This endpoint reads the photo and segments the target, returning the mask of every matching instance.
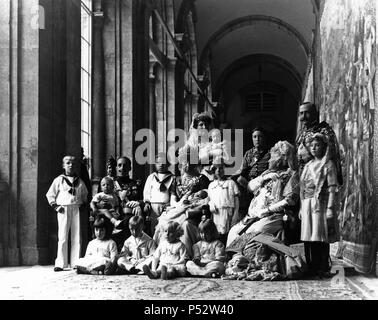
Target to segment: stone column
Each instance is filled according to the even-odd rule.
[[[167,140],[169,134],[171,130],[176,129],[176,117],[175,90],[175,79],[176,57],[170,60],[167,70],[167,117],[166,130],[167,136],[163,138]],[[176,142],[172,141],[167,141],[166,152],[168,152],[169,148]],[[170,172],[175,172],[175,168],[172,164],[169,168]]]
[[[93,46],[92,48],[93,52],[92,56],[93,56],[93,92],[92,96],[93,98],[93,128],[92,132],[93,158],[93,182],[95,188],[105,172],[105,161],[106,163],[105,154],[105,140],[106,136],[105,127],[105,113],[104,80],[104,62],[103,39],[103,21],[102,0],[96,0],[94,4],[93,31]]]
[[[156,135],[156,87],[155,80],[155,78],[156,80],[154,68],[155,70],[156,61],[151,61],[150,63],[149,84],[149,127]]]
[[[150,61],[149,83],[149,110],[148,115],[149,117],[148,121],[149,125],[149,129],[153,131],[155,135],[155,139],[153,141],[154,145],[153,146],[155,151],[157,146],[156,140],[157,136],[156,127],[156,83],[155,74],[154,70],[155,70],[156,61]],[[146,173],[151,174],[154,170],[154,169],[153,165],[152,165],[151,165],[145,167],[148,167],[148,172]]]
[[[195,113],[199,112],[198,111],[199,95],[193,93],[192,96],[191,102],[191,106],[192,116]]]

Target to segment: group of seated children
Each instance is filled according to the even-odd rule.
[[[94,222],[95,238],[88,245],[85,256],[76,262],[77,273],[94,274],[145,274],[151,279],[171,279],[188,275],[210,277],[218,277],[225,273],[225,247],[218,239],[218,232],[212,220],[204,218],[199,226],[201,240],[193,246],[194,257],[190,261],[188,257],[186,247],[180,240],[183,232],[179,223],[170,220],[165,228],[164,235],[158,245],[143,231],[144,219],[140,216],[133,216],[129,221],[130,237],[126,240],[120,253],[118,253],[116,243],[110,239],[114,226],[105,215],[99,214]]]

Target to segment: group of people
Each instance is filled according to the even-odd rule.
[[[170,172],[166,154],[160,153],[156,156],[155,170],[143,184],[130,178],[131,162],[128,157],[120,157],[117,161],[112,158],[106,163],[107,175],[100,181],[99,190],[90,201],[91,215],[93,219],[94,239],[89,242],[84,257],[80,257],[80,206],[84,206],[88,198],[88,191],[83,181],[75,174],[75,157],[68,156],[63,159],[64,173],[55,179],[47,194],[48,202],[58,215],[58,248],[54,271],[61,271],[68,267],[67,234],[71,231],[71,245],[70,264],[78,273],[97,274],[144,274],[153,279],[170,279],[182,276],[229,277],[242,269],[250,271],[256,266],[256,260],[259,250],[252,256],[245,251],[253,237],[260,234],[273,236],[286,245],[296,242],[295,233],[300,233],[298,240],[304,241],[306,258],[310,275],[325,275],[329,270],[329,244],[336,231],[336,198],[337,186],[342,184],[337,142],[334,132],[326,122],[319,123],[315,104],[305,103],[299,109],[303,128],[296,141],[295,146],[286,141],[279,141],[270,150],[267,145],[267,136],[263,128],[255,128],[252,133],[253,148],[245,153],[242,167],[236,175],[225,176],[228,154],[219,130],[210,130],[212,119],[207,113],[194,115],[189,138],[185,146],[179,150],[179,177]]]

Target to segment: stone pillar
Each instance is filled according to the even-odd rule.
[[[156,91],[155,78],[155,74],[154,70],[156,63],[155,61],[151,61],[150,63],[149,84],[149,127],[155,134],[156,130]]]
[[[176,129],[176,116],[177,118],[175,99],[175,75],[176,59],[174,58],[170,60],[167,70],[167,124],[166,122],[167,130],[166,128],[167,136],[163,138],[168,139],[168,135],[172,130]],[[171,141],[172,137],[171,136],[170,141],[167,141],[166,150],[164,151],[168,152],[169,148],[175,143],[175,141]],[[171,172],[175,172],[175,167],[176,166],[172,165],[168,168]]]
[[[96,0],[94,4],[93,31],[93,48],[92,46],[93,54],[93,95],[92,93],[93,101],[93,127],[92,131],[93,161],[93,181],[96,188],[100,180],[103,177],[105,172],[106,155],[105,143],[106,139],[105,120],[105,108],[104,85],[104,62],[103,39],[103,19],[104,17],[102,9],[102,0]]]
[[[9,218],[7,214],[9,209],[8,203],[9,204],[8,198],[9,195],[8,190],[9,188],[6,182],[2,181],[0,181],[0,203],[2,207],[2,214],[0,214],[0,224],[1,228],[0,243],[0,266],[4,265],[7,259],[7,254],[6,254],[9,243],[8,242],[8,236],[9,238],[8,230],[4,227],[8,226],[9,222]]]
[[[18,192],[18,146],[17,142],[18,130],[18,63],[18,32],[19,28],[18,19],[18,9],[19,5],[18,1],[6,0],[8,1],[0,1],[0,53],[1,57],[0,62],[0,128],[0,204],[1,208],[0,213],[0,265],[17,265],[19,261],[17,237],[17,200],[15,196]],[[11,214],[11,207],[15,209]]]
[[[62,172],[61,161],[64,154],[80,150],[80,95],[76,94],[80,86],[80,45],[76,45],[78,37],[80,43],[80,32],[74,33],[70,30],[80,30],[80,0],[5,0],[0,2],[0,53],[2,57],[0,61],[0,80],[7,79],[0,82],[1,97],[0,102],[0,179],[5,182],[0,184],[1,224],[0,228],[3,257],[0,262],[6,265],[31,265],[52,263],[55,258],[56,250],[56,215],[48,205],[45,195],[53,179]],[[39,24],[38,7],[43,15],[43,25]],[[74,123],[69,119],[76,119]]]
[[[198,107],[199,99],[199,95],[197,94],[192,94],[191,97],[192,98],[191,101],[191,106],[192,116],[194,113],[198,113]]]
[[[155,151],[157,146],[156,139],[157,138],[156,131],[156,94],[155,75],[154,68],[155,70],[156,61],[150,61],[149,85],[149,110],[148,114],[149,118],[148,120],[149,126],[148,124],[149,129],[153,131],[155,135],[154,134],[153,144],[154,149]],[[152,165],[151,165],[146,166],[147,170],[148,170],[147,174],[151,174],[154,170],[154,166]]]
[[[174,58],[175,59],[171,59],[167,68],[167,132],[175,128],[176,120],[175,99],[175,75],[176,59]],[[168,149],[171,143],[171,142],[167,143],[167,147]]]

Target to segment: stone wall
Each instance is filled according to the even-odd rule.
[[[316,101],[320,107],[321,120],[327,121],[334,129],[339,140],[342,160],[344,184],[340,189],[340,212],[339,217],[342,234],[344,259],[354,264],[359,271],[370,272],[374,261],[377,237],[376,220],[376,208],[374,204],[377,193],[377,179],[373,164],[374,153],[377,146],[373,141],[376,130],[375,121],[376,106],[375,101],[376,39],[376,1],[372,0],[353,1],[349,0],[322,0],[320,16],[316,38],[315,83],[315,93]]]
[[[51,263],[55,259],[56,249],[56,217],[48,205],[45,196],[52,179],[61,172],[61,159],[65,153],[80,155],[80,113],[80,0],[5,0],[0,2],[0,48],[2,58],[0,62],[1,78],[0,124],[1,128],[0,178],[2,189],[0,197],[1,212],[0,217],[2,257],[0,263],[8,265],[30,265]],[[38,20],[38,7],[43,16]],[[37,20],[44,23],[38,25]]]
[[[148,120],[149,85],[148,78],[148,47],[145,37],[148,33],[148,15],[144,0],[127,0],[123,1],[113,0],[104,0],[103,5],[104,16],[103,35],[104,61],[105,108],[106,112],[105,124],[106,130],[106,159],[111,156],[115,157],[126,156],[133,158],[133,153],[136,148],[135,133],[138,129],[143,128]],[[133,162],[133,176],[145,175],[144,168]],[[103,171],[105,173],[105,164]]]

